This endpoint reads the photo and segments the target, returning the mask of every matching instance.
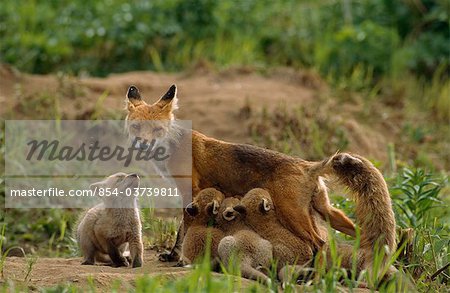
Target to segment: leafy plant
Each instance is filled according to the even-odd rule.
[[[421,169],[410,170],[405,168],[398,176],[395,184],[391,189],[397,213],[398,224],[403,227],[413,227],[415,228],[422,227],[430,222],[430,210],[437,207],[442,206],[443,202],[438,198],[444,182],[439,183],[432,176]]]

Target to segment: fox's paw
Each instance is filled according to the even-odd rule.
[[[143,262],[142,257],[136,257],[132,262],[132,266],[133,268],[142,267]]]
[[[323,239],[319,238],[317,238],[317,240],[316,238],[314,242],[313,240],[313,253],[315,253],[321,250],[321,249],[325,244],[326,243]]]
[[[128,260],[124,257],[122,258],[116,262],[113,262],[112,267],[128,267],[129,265],[129,264]]]
[[[94,265],[94,261],[92,260],[86,260],[82,262],[81,265]]]
[[[176,252],[172,251],[166,251],[162,253],[158,256],[159,261],[164,262],[171,262],[178,261],[180,257]]]

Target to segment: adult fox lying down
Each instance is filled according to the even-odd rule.
[[[243,195],[253,188],[264,188],[271,194],[277,215],[282,224],[299,237],[310,243],[315,249],[319,248],[324,244],[324,240],[320,237],[318,229],[310,214],[312,206],[312,198],[315,193],[327,193],[317,171],[324,162],[312,162],[255,146],[244,144],[230,143],[208,137],[199,132],[193,130],[189,135],[184,135],[192,130],[180,129],[174,122],[174,111],[177,107],[176,86],[172,85],[167,92],[159,100],[152,104],[148,104],[143,100],[139,91],[135,86],[131,86],[127,93],[127,127],[131,141],[138,138],[149,141],[156,140],[158,144],[165,144],[171,155],[164,166],[158,167],[168,170],[172,175],[184,164],[191,164],[183,156],[182,151],[177,151],[177,145],[183,144],[183,140],[192,139],[192,186],[178,186],[182,195],[192,192],[193,198],[201,189],[212,187],[219,189],[227,196]],[[333,228],[354,237],[355,231],[353,222],[340,210],[333,207],[328,203],[326,207],[321,207],[319,212],[324,219],[328,219]],[[175,248],[166,260],[176,260],[179,252]],[[180,245],[183,232],[179,232],[176,247]],[[150,120],[159,120],[153,123],[141,123]],[[184,230],[189,223],[184,223]],[[141,148],[147,147],[141,144]]]

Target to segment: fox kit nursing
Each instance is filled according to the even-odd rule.
[[[240,202],[238,198],[229,197],[222,201],[216,220],[218,226],[223,229],[226,236],[220,242],[218,248],[218,253],[220,258],[226,266],[230,266],[230,261],[234,259],[239,261],[241,275],[246,278],[263,281],[270,284],[270,278],[256,268],[269,268],[273,256],[271,243],[260,236],[243,222],[242,215],[239,211]]]
[[[218,249],[219,241],[225,236],[221,229],[214,227],[215,216],[219,213],[219,208],[224,198],[224,194],[213,188],[208,188],[201,191],[195,198],[192,203],[186,207],[187,221],[192,221],[187,230],[182,246],[182,259],[184,263],[193,263],[201,257],[204,256],[209,242],[211,261],[212,259],[213,266],[217,263],[218,257]]]
[[[122,196],[112,196],[104,197],[104,201],[86,212],[80,220],[77,229],[77,240],[84,258],[83,264],[88,265],[93,265],[95,261],[106,262],[112,262],[112,266],[128,266],[129,262],[124,256],[125,249],[129,246],[132,267],[140,267],[143,263],[143,247],[139,211],[137,207],[136,199]],[[107,188],[116,189],[119,193],[128,188],[137,188],[139,185],[139,177],[135,174],[117,173],[100,182],[94,183],[90,188]]]
[[[290,231],[282,226],[276,215],[271,197],[267,191],[259,188],[250,190],[241,201],[241,205],[239,209],[244,216],[244,222],[247,224],[262,237],[270,242],[273,247],[273,256],[278,266],[278,270],[287,265],[305,264],[313,259],[313,252],[310,246],[306,242],[299,238]]]
[[[320,187],[318,176],[309,174],[320,162],[310,162],[273,151],[250,145],[229,143],[208,137],[196,131],[179,129],[174,122],[174,116],[173,112],[177,107],[176,88],[174,84],[158,101],[152,104],[148,104],[143,100],[139,91],[134,85],[130,87],[127,94],[128,102],[127,128],[131,140],[139,138],[143,141],[151,141],[155,140],[159,143],[165,143],[169,148],[170,157],[162,168],[169,171],[173,174],[185,164],[192,164],[192,186],[179,186],[180,193],[196,195],[202,188],[217,187],[228,196],[245,193],[254,188],[264,188],[271,194],[278,218],[286,228],[315,248],[321,247],[325,243],[310,212],[311,198]],[[354,235],[354,223],[342,212],[329,205],[325,210],[324,218],[329,219],[332,227],[350,235]],[[183,157],[183,152],[176,147],[186,139],[192,140],[192,161]],[[176,260],[178,249],[174,249],[171,254],[167,256],[166,260]],[[180,245],[186,226],[178,235],[176,247]],[[145,148],[146,144],[140,144],[140,148]],[[151,123],[143,123],[143,121],[156,121]],[[178,140],[178,144],[173,142],[174,139]]]

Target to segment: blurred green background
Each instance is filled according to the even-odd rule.
[[[333,75],[337,78],[349,76],[357,67],[376,78],[386,74],[399,74],[410,72],[430,79],[438,68],[448,72],[450,54],[449,37],[449,0],[408,0],[400,1],[380,0],[302,1],[289,0],[271,1],[267,0],[219,1],[209,0],[185,1],[179,0],[127,1],[117,0],[95,1],[68,0],[54,1],[19,0],[3,0],[0,9],[0,52],[2,61],[15,65],[21,70],[34,73],[47,73],[59,70],[76,73],[84,71],[90,74],[102,76],[110,73],[134,70],[158,70],[171,71],[183,69],[202,60],[209,61],[219,66],[241,65],[245,64],[264,66],[280,65],[317,68],[324,75]]]

